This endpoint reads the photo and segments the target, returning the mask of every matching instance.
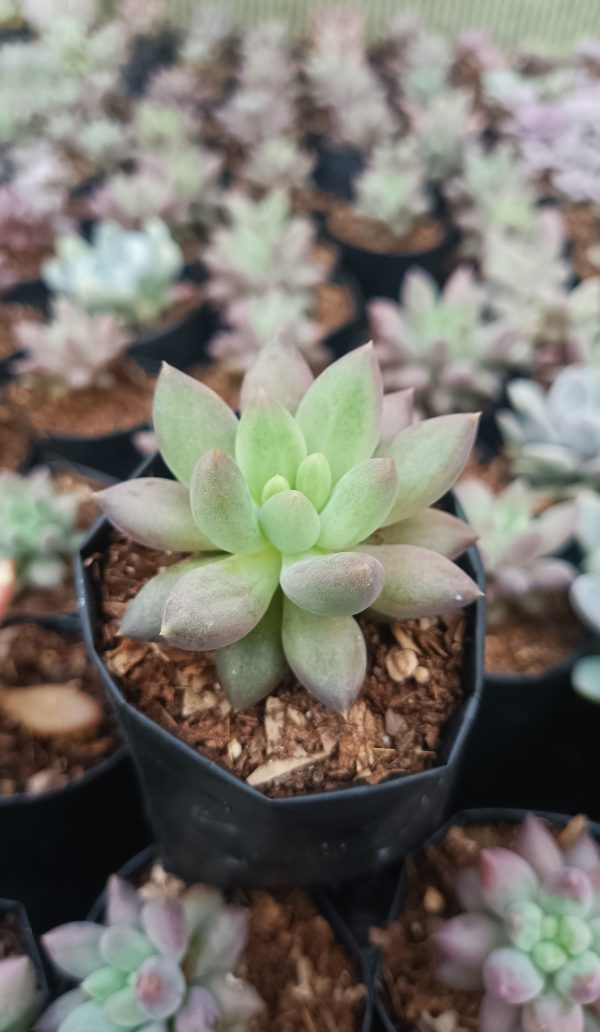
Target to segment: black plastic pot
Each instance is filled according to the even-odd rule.
[[[315,903],[331,926],[339,943],[345,947],[349,954],[356,957],[360,966],[363,981],[367,989],[368,993],[365,1003],[365,1012],[363,1021],[358,1032],[372,1032],[374,1003],[372,988],[371,968],[348,928],[325,894],[318,893],[314,897]],[[136,881],[139,875],[160,856],[159,848],[153,845],[148,847],[130,860],[116,872],[121,879]],[[88,915],[88,921],[103,922],[106,903],[106,895],[104,890],[96,900]]]
[[[46,315],[49,309],[51,296],[50,292],[41,278],[22,281],[0,292],[0,302],[20,304],[31,306],[39,309]]]
[[[349,319],[342,325],[330,333],[323,341],[323,346],[336,358],[342,357],[360,344],[364,343],[368,335],[362,294],[354,276],[344,269],[337,267],[330,277],[333,282],[343,286],[352,294],[353,304],[353,310]]]
[[[316,158],[315,166],[312,173],[313,182],[318,189],[341,199],[351,201],[354,197],[354,182],[360,173],[364,170],[368,156],[366,152],[358,148],[350,146],[344,146],[336,147],[328,144],[323,137],[315,137],[312,141]]]
[[[132,97],[139,97],[143,95],[153,75],[161,69],[172,66],[177,59],[179,37],[175,32],[165,29],[157,34],[140,36],[135,39],[133,49],[128,61],[121,71],[121,85],[125,94]]]
[[[23,954],[29,957],[36,971],[36,982],[38,993],[38,1006],[40,1014],[45,1008],[49,1000],[49,982],[47,966],[39,950],[35,936],[33,932],[28,914],[21,902],[9,899],[0,898],[0,922],[11,915],[17,921],[23,948]]]
[[[466,827],[474,825],[520,824],[529,810],[521,808],[487,808],[465,809],[460,811],[432,836],[427,845],[442,842],[452,827],[457,826]],[[413,1032],[407,1024],[394,1024],[386,1010],[380,994],[382,975],[382,967],[383,957],[378,949],[374,955],[374,984],[376,995],[375,1007],[384,1032]],[[395,893],[387,916],[386,923],[397,920],[402,913],[406,892],[405,876],[403,870],[399,876]],[[561,828],[567,824],[570,818],[562,813],[529,808],[534,810],[537,816]],[[589,831],[600,842],[600,825],[590,823]]]
[[[87,910],[112,870],[149,841],[149,832],[143,811],[143,805],[132,763],[124,747],[121,748],[64,788],[33,795],[0,795],[0,885],[5,896],[21,900],[29,913],[34,929],[38,933],[56,924],[79,917]],[[39,622],[61,632],[72,631],[72,623],[65,627],[60,618],[50,616]],[[30,616],[26,623],[36,622]]]
[[[215,310],[208,304],[204,303],[173,324],[157,332],[141,332],[127,352],[150,375],[157,375],[164,360],[177,369],[185,370],[195,365],[212,363],[208,353],[208,344],[215,330],[218,320]]]
[[[25,23],[21,23],[10,26],[6,25],[0,28],[0,46],[13,43],[24,42],[28,42],[35,37],[29,25]]]
[[[361,786],[293,798],[269,799],[162,728],[126,701],[119,687],[105,667],[95,648],[98,629],[97,582],[88,557],[105,551],[112,531],[107,521],[100,522],[87,537],[77,564],[77,592],[88,648],[113,699],[140,774],[158,844],[168,867],[187,881],[206,881],[222,885],[239,884],[271,887],[337,881],[372,872],[402,856],[424,840],[443,819],[460,755],[477,709],[482,675],[484,610],[481,600],[466,611],[466,643],[463,672],[467,698],[444,728],[438,766],[425,772],[388,780],[376,786]],[[477,552],[470,550],[462,564],[481,584],[482,573]],[[145,465],[141,472],[165,475],[166,470],[157,458]],[[454,500],[449,496],[446,506],[454,510]]]
[[[135,433],[147,429],[147,424],[140,424],[129,429],[95,437],[82,437],[71,435],[48,434],[37,439],[37,453],[42,464],[51,463],[57,459],[63,459],[75,465],[89,465],[99,471],[117,479],[123,479],[129,476],[139,463],[139,452],[132,441]]]

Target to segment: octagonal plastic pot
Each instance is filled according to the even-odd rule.
[[[169,869],[189,882],[206,881],[221,885],[240,884],[269,887],[338,881],[376,870],[414,848],[430,835],[446,815],[454,775],[478,706],[482,675],[484,612],[482,600],[467,609],[463,671],[465,698],[442,732],[438,766],[424,772],[390,779],[375,786],[361,786],[282,799],[268,798],[161,727],[128,702],[96,650],[99,627],[98,588],[90,558],[105,551],[112,531],[105,519],[92,528],[77,561],[77,592],[87,645],[111,696],[137,766],[159,849]],[[483,577],[478,555],[472,548],[461,563],[481,585]],[[165,475],[166,470],[158,458],[144,465],[140,473]],[[457,507],[449,495],[445,504],[452,512]]]
[[[312,179],[315,185],[322,191],[344,200],[352,200],[354,196],[354,182],[358,175],[364,170],[367,160],[367,155],[365,151],[351,146],[330,146],[322,136],[316,136],[310,141],[314,147],[316,160],[312,175]]]

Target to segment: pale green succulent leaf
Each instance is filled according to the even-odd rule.
[[[332,484],[331,470],[328,461],[322,453],[314,452],[307,456],[300,465],[297,472],[295,487],[305,495],[312,503],[317,512],[321,511],[330,496]]]
[[[261,503],[266,502],[269,498],[278,493],[289,491],[291,490],[291,485],[286,479],[286,478],[279,475],[275,475],[265,484],[261,494]]]
[[[116,528],[133,540],[148,547],[166,550],[199,552],[215,550],[215,545],[201,530],[194,520],[190,503],[190,495],[185,486],[175,481],[162,478],[144,477],[123,481],[97,493],[96,497],[104,512]]]
[[[240,468],[230,456],[216,448],[200,457],[194,469],[190,485],[190,502],[193,516],[202,533],[213,540],[219,549],[232,553],[254,552],[264,548],[264,541],[259,528],[256,504],[251,496]]]
[[[285,598],[282,628],[282,640],[286,658],[293,672],[306,689],[325,705],[341,712],[347,711],[357,698],[366,674],[366,645],[359,626],[352,616],[323,617],[310,614]]]
[[[240,407],[242,412],[247,408],[257,391],[261,389],[269,396],[280,403],[294,415],[302,398],[313,382],[314,378],[306,360],[298,349],[285,344],[280,341],[275,341],[262,348],[252,366],[246,374],[242,384],[240,399]]]
[[[55,1032],[62,1027],[68,1016],[80,1006],[89,1000],[79,986],[63,994],[48,1007],[34,1025],[35,1032]]]
[[[479,417],[473,414],[457,414],[430,419],[404,430],[391,441],[383,445],[378,454],[394,458],[398,477],[398,492],[396,501],[385,520],[386,525],[398,522],[433,504],[451,488],[464,468],[474,443]]]
[[[218,678],[230,702],[235,709],[242,710],[257,703],[277,687],[285,673],[287,666],[281,641],[282,599],[281,592],[277,591],[265,615],[251,632],[236,642],[219,650],[216,657]]]
[[[571,603],[577,614],[596,634],[600,634],[600,575],[588,574],[583,574],[576,578],[571,587],[570,592]]]
[[[114,993],[125,987],[127,980],[127,975],[123,972],[111,966],[104,966],[99,968],[87,977],[82,983],[82,987],[88,996],[101,1003]]]
[[[137,1029],[147,1017],[139,1006],[136,996],[136,990],[134,986],[128,986],[113,994],[107,1001],[104,1006],[107,1018],[112,1021],[121,1029]]]
[[[251,494],[256,501],[260,501],[265,484],[276,474],[286,478],[289,483],[294,482],[298,467],[306,455],[306,446],[301,430],[291,414],[281,405],[262,392],[257,392],[252,398],[241,418],[235,444],[235,458],[246,480]]]
[[[476,542],[478,535],[468,523],[446,512],[436,509],[424,509],[397,523],[382,527],[373,534],[371,540],[375,544],[408,544],[426,548],[453,560]]]
[[[195,466],[201,455],[213,448],[217,448],[233,456],[238,422],[234,413],[215,392],[190,376],[171,367],[165,363],[158,378],[154,400],[153,421],[161,454],[168,467],[182,483],[189,484]]]
[[[267,538],[278,551],[285,553],[305,552],[315,544],[320,532],[319,516],[309,500],[298,491],[277,492],[261,506],[259,513],[260,525]]]
[[[103,1006],[94,1001],[89,1001],[80,1005],[67,1016],[60,1026],[60,1032],[122,1032],[122,1028],[109,1019],[106,1015]]]
[[[384,522],[396,497],[398,489],[398,480],[393,459],[377,458],[368,460],[348,471],[336,484],[329,500],[320,514],[321,530],[318,540],[319,547],[330,549],[347,549],[364,540]]]
[[[322,452],[329,462],[334,483],[350,469],[372,456],[379,438],[383,401],[381,378],[372,344],[354,350],[330,366],[318,377],[302,399],[297,412],[297,420],[303,432],[309,452]]]
[[[376,612],[395,620],[435,616],[461,608],[480,597],[482,593],[474,581],[457,566],[445,557],[427,549],[411,545],[363,545],[358,550],[374,557],[382,564],[385,572],[385,581],[382,591],[372,607]]]
[[[280,567],[280,556],[270,548],[260,553],[230,556],[215,563],[191,571],[179,579],[168,598],[164,612],[161,636],[170,643],[194,651],[218,649],[231,644],[248,634],[258,623],[268,608],[278,584]]]
[[[384,571],[380,563],[370,556],[349,552],[337,552],[303,556],[294,562],[288,560],[284,564],[280,580],[282,589],[288,598],[298,606],[316,615],[329,616],[341,616],[352,615],[363,611],[374,603],[383,587]]]
[[[144,960],[155,952],[147,937],[138,929],[128,925],[113,925],[103,930],[100,940],[100,950],[103,960],[107,963],[126,973],[134,972]]]
[[[122,636],[144,641],[159,641],[165,607],[168,597],[183,574],[214,561],[221,557],[203,558],[192,557],[169,567],[156,575],[142,587],[138,593],[130,602],[124,616],[119,629]]]
[[[580,695],[594,703],[600,703],[600,655],[585,657],[577,661],[574,667],[572,675],[572,682],[575,689]]]

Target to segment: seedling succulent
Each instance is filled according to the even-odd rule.
[[[196,1029],[214,1032],[246,1032],[263,1005],[254,988],[232,974],[245,947],[247,912],[242,908],[226,906],[218,890],[198,885],[190,888],[180,897],[157,896],[147,899],[128,883],[114,876],[108,882],[106,925],[80,921],[57,927],[43,935],[43,944],[59,971],[79,983],[79,987],[58,998],[36,1025],[37,1032],[119,1032],[122,1028],[138,1032],[191,1032]]]
[[[16,590],[29,585],[36,587],[55,587],[60,583],[69,561],[80,545],[81,537],[76,528],[79,499],[74,493],[56,491],[48,471],[41,468],[25,476],[10,472],[0,472],[0,559],[11,559],[15,565]]]
[[[159,218],[148,220],[141,231],[129,231],[112,222],[102,222],[96,226],[91,243],[80,236],[67,236],[57,239],[55,257],[44,263],[43,276],[48,286],[57,293],[64,295],[92,314],[109,312],[121,316],[128,325],[151,323],[171,303],[173,286],[183,267],[183,258],[180,248],[172,238],[166,225]]]
[[[384,143],[375,149],[365,170],[355,181],[356,198],[354,206],[359,215],[384,223],[396,235],[401,236],[409,232],[420,217],[428,212],[430,205],[425,189],[423,169],[412,144],[406,141],[395,143]]]
[[[25,955],[14,955],[0,960],[0,1032],[29,1032],[32,1021],[39,1012],[40,1002],[40,994],[37,984],[37,974],[31,959]]]
[[[382,390],[375,354],[370,344],[337,361],[315,380],[300,354],[281,344],[265,348],[243,382],[240,421],[215,393],[185,375],[165,366],[157,384],[153,422],[163,458],[178,481],[144,477],[102,491],[98,499],[112,522],[132,539],[149,546],[193,553],[151,580],[130,604],[120,630],[125,636],[161,641],[196,651],[216,650],[219,679],[234,707],[252,706],[277,686],[289,664],[299,681],[323,703],[342,712],[349,708],[359,693],[366,672],[366,645],[354,615],[370,607],[381,616],[397,620],[444,613],[463,606],[481,595],[475,583],[443,554],[457,555],[474,537],[460,520],[427,509],[453,485],[471,449],[477,422],[474,415],[453,415],[411,426],[405,399],[397,399],[395,435],[381,445]]]
[[[443,958],[439,970],[439,977],[451,986],[485,989],[480,1014],[481,1032],[579,1032],[598,1029],[600,998],[600,956],[597,930],[600,919],[596,889],[600,871],[600,853],[595,842],[585,833],[563,851],[543,823],[533,815],[527,816],[519,832],[515,851],[499,847],[482,850],[478,866],[461,870],[456,878],[456,892],[465,912],[444,923],[434,938]]]

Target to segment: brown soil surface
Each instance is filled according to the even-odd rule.
[[[582,279],[598,276],[600,272],[600,262],[593,263],[587,251],[592,248],[597,250],[600,246],[600,212],[594,210],[590,205],[578,204],[564,207],[563,212],[567,237],[570,241],[572,246],[571,260],[577,274]]]
[[[427,251],[439,245],[444,238],[444,230],[440,222],[432,218],[425,218],[418,221],[408,233],[401,236],[393,233],[385,223],[366,218],[356,213],[348,206],[341,204],[329,215],[328,224],[333,236],[344,242],[373,253],[382,254],[416,254]]]
[[[51,434],[62,434],[93,438],[119,431],[124,431],[148,422],[150,416],[155,380],[149,376],[132,360],[124,359],[117,364],[108,375],[107,386],[95,385],[58,394],[52,393],[43,387],[24,380],[10,382],[5,389],[7,400],[21,412],[34,431]]]
[[[317,287],[316,294],[316,303],[314,317],[321,330],[321,336],[323,340],[332,333],[349,322],[352,318],[354,313],[354,304],[351,292],[345,286],[332,282],[327,282]]]
[[[461,667],[464,625],[462,612],[435,621],[415,620],[389,627],[361,620],[368,651],[368,671],[360,697],[345,717],[319,704],[289,673],[273,696],[243,712],[234,712],[218,683],[213,656],[118,637],[118,625],[128,602],[152,575],[178,558],[132,544],[116,534],[106,553],[91,560],[101,595],[103,618],[99,644],[107,665],[120,684],[126,697],[163,727],[271,797],[296,795],[366,783],[375,784],[390,776],[422,771],[435,765],[442,729],[463,698]]]
[[[532,676],[542,674],[567,658],[581,643],[583,637],[582,628],[563,596],[550,601],[548,613],[543,616],[532,616],[516,609],[510,610],[506,620],[496,625],[489,625],[486,631],[485,648],[485,671],[491,673],[516,673]]]
[[[53,256],[53,248],[51,244],[31,246],[26,249],[11,250],[3,240],[2,245],[3,272],[6,271],[9,275],[13,284],[39,278],[42,264],[47,259]]]
[[[227,370],[217,364],[195,367],[185,371],[192,376],[213,390],[235,411],[239,410],[241,379],[241,375]]]
[[[35,794],[48,790],[59,788],[76,779],[114,751],[119,741],[99,679],[88,662],[84,643],[73,636],[61,635],[33,624],[0,628],[0,683],[9,687],[70,682],[101,701],[106,715],[100,727],[86,733],[49,737],[37,737],[0,711],[0,795],[19,793]]]
[[[31,441],[32,433],[21,415],[11,406],[6,405],[0,396],[0,471],[5,470],[16,471],[25,460]]]
[[[23,320],[31,322],[42,322],[42,313],[33,307],[19,304],[6,303],[0,305],[0,361],[9,358],[20,349],[16,339],[14,331],[15,324]]]
[[[204,300],[204,287],[191,281],[184,280],[174,286],[178,296],[161,314],[155,323],[148,327],[142,327],[138,328],[134,342],[142,342],[145,337],[152,337],[182,320],[193,311],[201,306]],[[187,260],[193,260],[198,257],[196,251],[195,255],[190,253],[186,256]]]
[[[17,916],[14,912],[9,912],[0,918],[0,961],[9,957],[19,956],[23,954],[25,949],[25,945],[23,941],[22,930]]]
[[[455,991],[444,986],[436,977],[437,959],[431,937],[442,922],[462,911],[453,891],[457,869],[475,865],[482,849],[496,847],[515,848],[517,825],[499,825],[488,826],[452,827],[443,843],[428,846],[422,854],[409,860],[406,865],[407,890],[401,916],[384,930],[373,929],[371,935],[373,942],[383,948],[384,957],[382,977],[385,1004],[393,1021],[406,1022],[410,1032],[481,1032],[478,1015],[482,994],[478,992]],[[553,829],[564,846],[582,830],[582,818],[576,818],[563,830]]]
[[[484,482],[497,495],[515,479],[510,472],[510,462],[508,457],[504,452],[498,455],[488,462],[483,462],[475,448],[471,453],[459,480],[477,479]]]

